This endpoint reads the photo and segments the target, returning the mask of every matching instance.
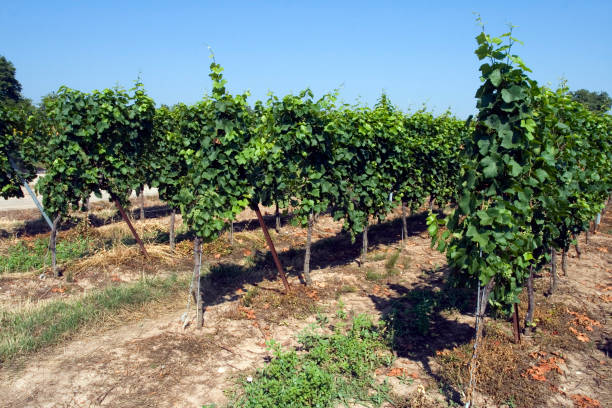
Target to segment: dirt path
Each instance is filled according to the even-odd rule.
[[[236,376],[262,365],[269,354],[265,345],[266,338],[273,338],[286,347],[297,345],[295,335],[316,320],[312,317],[304,319],[289,318],[280,324],[258,324],[236,313],[237,301],[229,301],[207,308],[205,326],[203,330],[183,329],[179,319],[184,310],[184,304],[180,303],[170,312],[156,318],[133,323],[102,334],[80,339],[38,355],[21,369],[5,370],[0,374],[1,381],[0,392],[3,396],[0,407],[140,407],[144,406],[167,407],[201,407],[203,403],[223,403],[227,401],[224,391],[234,386]]]
[[[179,319],[184,310],[184,302],[177,304],[167,313],[156,318],[133,323],[102,334],[95,333],[31,357],[22,368],[0,370],[0,395],[9,396],[0,402],[0,407],[140,407],[144,406],[167,407],[200,407],[205,403],[225,404],[228,400],[225,392],[234,386],[237,378],[263,365],[269,354],[264,342],[272,338],[284,347],[296,346],[298,333],[317,320],[311,308],[297,317],[282,318],[282,306],[277,310],[281,317],[250,319],[238,310],[244,290],[240,288],[233,293],[227,293],[224,299],[206,308],[205,325],[203,330],[183,329]],[[350,316],[363,312],[380,317],[382,310],[377,310],[377,295],[399,295],[375,283],[363,280],[363,269],[358,268],[356,262],[333,264],[341,249],[326,246],[318,249],[320,262],[330,265],[316,271],[313,276],[317,310],[333,318],[338,304],[335,293],[342,288],[350,287],[350,291],[341,297]],[[429,250],[429,238],[416,236],[409,246],[410,256],[422,259],[424,253],[431,253],[440,265],[443,261],[442,255]],[[328,231],[315,236],[333,236],[340,225],[336,223],[323,221],[318,224],[318,229]],[[406,265],[403,278],[410,281],[421,274],[422,264]],[[280,281],[267,281],[257,284],[261,292],[281,291]],[[387,254],[392,250],[383,244],[379,252]],[[293,276],[290,280],[294,288],[299,286],[298,279]],[[371,261],[371,268],[384,262],[384,258],[378,261]],[[413,371],[417,369],[415,364],[404,364]],[[422,260],[430,268],[435,262]],[[298,254],[295,260],[298,264],[301,258]],[[286,259],[285,265],[291,267]]]
[[[223,317],[230,304],[207,309],[206,326],[203,330],[182,329],[179,319],[182,310],[178,308],[174,311],[153,320],[149,319],[128,325],[104,334],[78,340],[46,353],[16,372],[3,372],[0,393],[3,397],[0,407],[95,407],[100,406],[133,407],[151,406],[164,407],[200,407],[203,401],[224,401],[223,390],[229,388],[233,374],[261,364],[266,353],[261,332],[241,320],[230,320]],[[278,337],[289,337],[297,328],[294,323],[288,322]]]
[[[29,358],[21,368],[0,369],[0,407],[198,407],[212,403],[222,406],[229,400],[226,392],[236,384],[236,380],[262,366],[269,354],[265,346],[266,339],[274,339],[286,347],[295,346],[297,333],[316,321],[314,311],[286,318],[267,318],[258,309],[252,317],[240,304],[246,290],[240,288],[206,308],[205,329],[183,328],[178,319],[184,310],[184,301],[171,305],[159,316],[128,324],[103,333],[95,332]],[[611,371],[610,348],[610,332],[612,273],[612,219],[609,212],[600,232],[591,238],[588,247],[581,236],[583,253],[581,259],[570,253],[568,277],[562,277],[555,300],[589,311],[603,324],[602,337],[589,350],[566,353],[561,385],[548,402],[547,407],[573,407],[572,396],[579,394],[598,399],[603,407],[612,405],[612,396],[609,388]],[[349,315],[365,312],[378,318],[388,311],[394,300],[411,290],[420,289],[434,291],[443,274],[444,256],[430,249],[426,232],[416,232],[408,241],[403,253],[405,264],[396,278],[377,281],[364,279],[367,272],[384,270],[385,258],[399,245],[394,240],[378,242],[369,262],[360,269],[355,262],[334,262],[334,256],[346,258],[339,247],[314,249],[313,259],[329,258],[313,273],[316,310],[332,319],[341,299]],[[436,348],[443,343],[447,347],[469,340],[472,332],[473,316],[457,312],[446,316],[431,329],[436,331],[429,348],[418,356],[410,351],[408,340],[405,353],[400,352],[394,365],[405,372],[409,381],[401,380],[384,372],[378,373],[380,378],[389,380],[395,393],[409,397],[420,385],[437,405],[422,406],[446,406],[436,375]],[[258,286],[260,292],[273,293],[282,287],[278,282],[262,281]],[[548,277],[539,278],[540,286],[546,286]],[[340,228],[338,224],[330,223],[328,230]],[[297,280],[292,278],[293,285],[297,286]]]

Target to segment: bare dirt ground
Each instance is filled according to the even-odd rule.
[[[339,233],[341,225],[323,216],[316,225],[312,262],[314,286],[284,296],[252,214],[247,212],[238,220],[233,249],[225,239],[205,250],[215,275],[205,286],[206,308],[204,329],[184,328],[179,319],[185,308],[187,296],[151,306],[137,316],[120,316],[118,320],[98,328],[88,328],[75,339],[27,357],[0,370],[0,407],[199,407],[213,403],[222,406],[229,401],[237,380],[253,374],[271,356],[264,343],[272,338],[285,347],[297,346],[297,333],[316,321],[317,313],[334,319],[339,307],[351,315],[364,312],[380,320],[416,293],[433,297],[443,289],[445,257],[431,249],[422,214],[410,218],[410,234],[402,250],[398,220],[372,227],[370,255],[365,265],[358,265],[360,243],[352,244],[347,236]],[[589,408],[612,406],[610,346],[610,322],[612,286],[612,214],[607,212],[599,233],[590,237],[588,246],[580,237],[582,256],[578,258],[572,248],[568,262],[569,276],[562,277],[558,292],[551,297],[541,296],[549,283],[546,272],[537,279],[539,319],[537,334],[510,347],[509,323],[499,319],[501,337],[493,337],[494,329],[487,330],[496,345],[528,357],[514,367],[515,377],[528,379],[534,388],[525,392],[542,393],[544,403],[532,406]],[[460,398],[458,390],[443,386],[445,365],[440,358],[462,347],[468,349],[473,332],[473,301],[469,299],[461,306],[447,309],[431,317],[431,328],[427,334],[395,338],[394,353],[397,357],[391,368],[377,372],[377,379],[391,383],[394,399],[386,407],[447,407]],[[274,238],[293,287],[301,286],[295,274],[301,267],[306,231],[286,224]],[[526,370],[552,355],[559,356],[559,371],[543,382],[531,379]],[[482,407],[515,406],[513,401],[499,404],[493,396],[480,392],[477,399]],[[590,329],[573,320],[575,311],[586,313],[601,326]],[[183,260],[171,267],[182,274],[190,275],[188,245],[186,240]],[[564,317],[566,326],[555,326],[547,320],[551,310]],[[106,278],[137,279],[138,271],[130,278],[128,272],[119,269]],[[17,292],[19,276],[0,281]],[[28,277],[22,287],[31,298],[31,285],[42,284]],[[401,251],[391,273],[387,263],[396,251]],[[582,396],[598,400],[597,406]],[[512,387],[509,382],[498,387]],[[567,331],[570,326],[579,334]]]

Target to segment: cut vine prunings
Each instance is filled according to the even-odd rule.
[[[567,313],[575,317],[570,323],[574,325],[583,327],[587,331],[593,331],[593,327],[602,327],[602,324],[598,321],[590,318],[584,314],[567,310]]]
[[[410,374],[406,368],[397,367],[393,367],[387,371],[385,375],[389,377],[399,377],[416,379],[420,378],[418,374],[414,372]]]
[[[569,396],[574,403],[575,408],[603,408],[599,401],[582,394],[574,394]]]
[[[524,377],[528,377],[536,381],[544,382],[548,380],[546,376],[549,372],[553,372],[559,374],[563,374],[563,372],[559,365],[565,363],[565,359],[558,357],[550,357],[548,358],[542,358],[538,363],[531,367],[521,374]]]
[[[242,313],[243,313],[246,318],[250,320],[256,320],[256,317],[255,312],[253,309],[243,306],[238,306],[238,310]]]
[[[584,342],[588,342],[591,340],[590,339],[586,334],[581,332],[575,328],[570,326],[569,329],[570,332],[575,335],[575,336],[579,341]]]

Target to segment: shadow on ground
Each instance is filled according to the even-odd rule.
[[[26,220],[22,225],[11,232],[0,228],[0,238],[7,238],[11,236],[21,237],[24,236],[31,236],[50,232],[50,228],[42,216],[38,217],[39,218]],[[100,217],[94,214],[89,214],[88,217],[89,224],[94,227],[99,227],[123,221],[119,211],[115,210],[111,216],[107,217]],[[164,205],[145,207],[145,218],[150,219],[161,218],[170,215],[172,211],[168,206]],[[69,230],[75,227],[84,220],[85,213],[78,216],[72,216],[62,220],[59,229],[61,231]],[[126,211],[132,220],[138,220],[140,217],[140,209],[136,207]]]
[[[431,360],[440,351],[469,343],[473,339],[474,331],[472,326],[452,317],[454,310],[464,314],[472,314],[475,306],[473,290],[448,287],[445,277],[449,274],[447,268],[440,270],[426,270],[411,288],[398,284],[390,284],[386,286],[398,295],[391,297],[370,296],[376,307],[383,315],[383,319],[390,330],[392,345],[394,351],[398,357],[403,357],[420,362],[427,373],[442,385],[441,390],[449,402],[461,403],[461,397],[458,391],[444,381],[431,365]]]
[[[247,265],[241,265],[229,262],[210,264],[210,274],[202,278],[202,291],[206,306],[237,299],[236,291],[248,285],[256,286],[265,279],[274,280],[278,278],[276,269],[270,252],[257,250],[249,259]],[[317,240],[312,244],[311,253],[311,269],[316,275],[316,269],[321,269],[351,264],[360,257],[361,245],[360,236],[355,242],[351,242],[350,235],[345,232],[341,231],[334,236]],[[374,225],[369,228],[369,249],[374,248],[379,245],[389,245],[401,241],[401,219],[395,219]],[[291,248],[278,253],[282,265],[288,276],[300,276],[303,266],[305,248]],[[426,230],[426,213],[412,215],[407,219],[409,236],[419,235]],[[179,235],[176,240],[192,239],[189,233]],[[275,245],[279,247],[283,244],[281,235],[277,235]],[[265,222],[274,225],[274,216],[268,216]],[[245,225],[253,224],[258,225],[256,220],[245,221]]]

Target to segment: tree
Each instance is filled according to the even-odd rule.
[[[22,86],[16,78],[15,75],[16,71],[14,65],[3,56],[0,56],[0,103],[11,100],[10,101],[18,102],[22,98],[21,94]]]
[[[603,113],[608,112],[612,107],[612,99],[607,92],[603,91],[598,93],[584,89],[581,89],[570,93],[573,99],[574,100],[583,104],[590,110],[594,112],[598,112]]]
[[[488,59],[480,68],[482,84],[476,93],[478,113],[477,122],[472,138],[466,139],[465,162],[457,189],[462,192],[457,209],[444,221],[438,222],[432,213],[428,219],[429,231],[434,238],[432,244],[438,243],[438,250],[445,251],[454,281],[478,286],[476,346],[482,335],[483,325],[481,319],[490,300],[502,306],[516,303],[524,281],[532,290],[533,274],[533,251],[540,246],[529,226],[533,216],[532,199],[536,187],[547,180],[548,174],[542,169],[533,170],[539,158],[540,146],[535,140],[534,96],[539,90],[536,83],[527,76],[528,69],[517,55],[511,54],[512,45],[517,41],[510,31],[499,38],[487,35],[484,31],[477,38],[478,46],[476,54],[480,60]],[[473,382],[471,377],[467,397],[471,404]],[[475,346],[470,369],[472,373],[478,350]],[[439,224],[446,225],[448,229],[439,237]]]
[[[270,144],[268,158],[261,162],[265,167],[263,171],[264,175],[256,184],[258,199],[265,205],[288,201],[289,196],[297,220],[304,226],[308,227],[303,273],[306,284],[310,284],[310,255],[312,231],[315,215],[326,211],[333,202],[338,193],[334,171],[333,149],[334,139],[326,136],[325,128],[328,121],[328,112],[333,106],[334,97],[329,94],[318,100],[314,100],[311,90],[304,90],[298,95],[287,95],[281,100],[275,97],[270,97],[262,122],[262,126]]]
[[[4,198],[17,197],[24,197],[21,189],[22,179],[29,183],[36,175],[35,169],[32,163],[32,157],[31,153],[36,145],[31,138],[27,136],[26,125],[29,111],[24,109],[25,105],[17,103],[0,103],[0,197]]]
[[[146,250],[123,209],[128,202],[132,190],[138,188],[141,182],[138,166],[146,146],[150,144],[155,110],[153,100],[147,96],[141,83],[136,83],[131,93],[118,89],[107,89],[89,94],[63,87],[53,97],[45,99],[45,107],[48,118],[39,132],[45,140],[47,148],[43,159],[47,174],[38,181],[37,188],[42,194],[45,207],[56,217],[67,214],[71,206],[75,209],[88,198],[92,192],[101,197],[102,190],[107,191],[128,225],[145,256]]]
[[[194,242],[194,270],[191,290],[197,305],[197,328],[203,325],[203,306],[200,288],[201,250],[202,241],[209,242],[217,238],[224,229],[227,222],[231,221],[251,203],[253,190],[249,182],[248,171],[251,160],[249,156],[251,152],[244,149],[251,137],[252,125],[252,118],[247,106],[247,94],[231,95],[226,90],[221,66],[214,62],[210,66],[210,77],[213,83],[212,95],[181,111],[179,121],[179,130],[176,135],[181,138],[181,155],[189,169],[182,180],[179,196],[181,213],[184,221],[195,235]]]

